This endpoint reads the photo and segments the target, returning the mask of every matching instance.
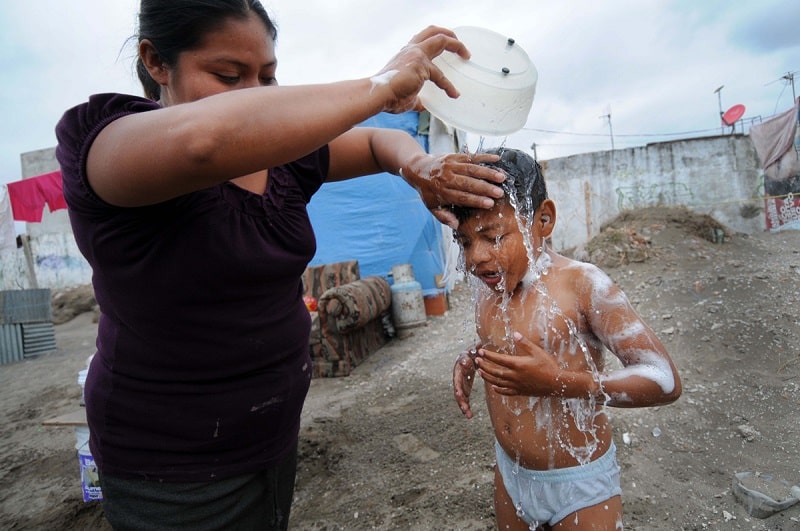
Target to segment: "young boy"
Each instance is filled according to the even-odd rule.
[[[453,377],[455,398],[466,418],[473,417],[468,401],[476,371],[484,379],[487,404],[496,439],[495,510],[499,530],[559,529],[606,530],[622,529],[622,507],[619,474],[611,428],[604,406],[643,407],[672,403],[681,395],[681,384],[675,366],[660,340],[635,312],[624,293],[598,267],[563,257],[546,246],[556,221],[556,205],[548,198],[539,163],[521,151],[502,148],[491,150],[502,158],[491,165],[506,172],[505,195],[490,211],[453,207],[459,222],[455,235],[462,249],[466,268],[477,280],[476,328],[480,343],[456,362]],[[604,347],[620,359],[622,368],[608,371],[604,363]]]

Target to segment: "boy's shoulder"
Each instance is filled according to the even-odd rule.
[[[574,284],[576,288],[581,289],[578,287],[588,281],[591,285],[613,283],[607,273],[594,264],[569,258],[559,254],[554,254],[553,259],[553,269],[557,276]]]
[[[604,271],[594,264],[573,259],[557,253],[551,253],[552,259],[552,264],[556,271],[560,271],[571,274],[584,275],[592,275],[601,274],[607,276]]]

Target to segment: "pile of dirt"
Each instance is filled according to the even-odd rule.
[[[570,252],[577,259],[593,263],[603,269],[620,267],[633,262],[643,262],[651,258],[658,257],[658,250],[653,247],[653,234],[659,234],[661,239],[672,239],[676,237],[695,237],[719,244],[730,238],[731,232],[711,216],[694,212],[684,207],[673,208],[661,207],[651,207],[638,210],[626,211],[601,227],[600,234],[579,249]],[[672,234],[663,232],[669,230]]]
[[[83,313],[90,312],[97,316],[99,312],[93,289],[91,285],[85,285],[83,286],[54,290],[51,292],[51,299],[53,318],[53,323],[57,325],[65,323],[77,316]]]

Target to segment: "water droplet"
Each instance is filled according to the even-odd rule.
[[[652,435],[655,437],[659,437],[661,434],[662,433],[660,428],[658,427],[654,427],[652,431]]]

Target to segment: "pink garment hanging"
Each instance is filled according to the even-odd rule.
[[[53,172],[7,184],[14,219],[18,221],[41,222],[44,206],[46,203],[51,211],[66,208],[66,204],[63,194],[61,171]]]

